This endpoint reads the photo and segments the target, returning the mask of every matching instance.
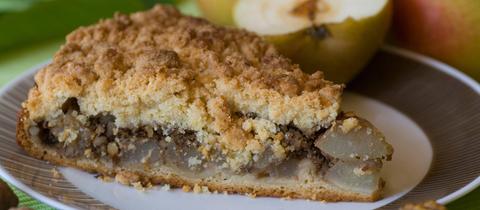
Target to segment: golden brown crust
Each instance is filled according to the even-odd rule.
[[[201,19],[181,15],[175,8],[166,6],[157,6],[151,10],[128,15],[117,14],[113,19],[104,20],[93,26],[82,27],[68,35],[66,43],[56,54],[51,64],[41,70],[35,77],[36,86],[31,89],[27,100],[23,105],[30,113],[29,122],[50,121],[62,114],[61,106],[69,98],[73,97],[77,99],[82,117],[94,116],[100,113],[108,113],[114,116],[116,127],[160,126],[195,131],[197,140],[207,149],[203,153],[208,157],[209,148],[218,147],[228,154],[229,167],[238,168],[250,161],[251,153],[257,154],[266,150],[265,145],[273,145],[277,158],[285,157],[285,149],[281,147],[283,139],[277,138],[278,130],[277,125],[294,125],[306,135],[310,135],[321,129],[329,126],[335,119],[338,112],[342,87],[325,80],[320,72],[310,75],[303,72],[258,36],[242,30],[215,26]],[[254,112],[259,118],[253,120],[236,117],[236,113],[245,113]]]
[[[293,123],[302,130],[313,132],[321,127],[327,126],[335,118],[339,103],[342,87],[325,80],[320,72],[310,75],[303,73],[297,65],[292,64],[261,38],[251,33],[241,30],[214,26],[204,20],[181,15],[176,9],[166,6],[157,6],[153,10],[127,15],[118,14],[112,19],[104,20],[93,26],[82,27],[68,35],[66,42],[56,54],[51,64],[44,68],[35,76],[36,88],[32,89],[25,106],[32,114],[31,119],[47,118],[55,113],[64,101],[69,97],[78,97],[83,112],[89,115],[104,111],[113,112],[119,125],[150,123],[154,121],[173,122],[185,127],[200,129],[205,127],[225,133],[224,127],[231,127],[235,122],[228,122],[231,112],[255,112],[263,118],[281,124]],[[227,112],[223,115],[215,114],[217,108]],[[175,105],[181,103],[174,108],[180,111],[166,109]],[[189,115],[189,112],[197,112],[198,116]],[[165,112],[159,109],[165,108]]]
[[[175,187],[192,186],[199,185],[208,187],[210,191],[228,192],[232,193],[251,194],[258,196],[265,196],[306,199],[322,201],[374,201],[380,199],[380,191],[369,195],[365,195],[343,191],[339,189],[335,189],[330,186],[325,188],[321,188],[317,186],[309,188],[302,187],[266,186],[248,184],[222,183],[223,179],[219,180],[195,180],[177,176],[173,174],[166,174],[149,172],[129,171],[128,169],[116,167],[112,168],[107,167],[98,162],[90,160],[63,158],[55,153],[33,143],[25,131],[25,123],[28,119],[28,114],[26,110],[22,110],[19,114],[17,129],[17,141],[20,146],[32,156],[55,164],[77,168],[94,173],[99,173],[106,176],[117,177],[117,181],[123,184],[130,184],[138,182],[157,184],[168,184]]]

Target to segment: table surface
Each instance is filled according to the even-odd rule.
[[[0,86],[4,85],[23,72],[40,63],[51,58],[55,52],[63,42],[63,40],[54,40],[18,49],[0,52]],[[463,197],[447,205],[448,209],[480,209],[480,188],[477,189]],[[12,187],[19,198],[21,206],[29,207],[33,209],[54,209],[32,198],[19,190]]]

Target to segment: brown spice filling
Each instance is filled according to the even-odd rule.
[[[38,136],[42,143],[57,150],[61,155],[71,158],[76,158],[86,156],[87,158],[111,160],[115,164],[167,164],[177,167],[198,171],[213,165],[218,166],[222,165],[225,159],[219,151],[212,160],[204,161],[198,149],[201,145],[196,138],[196,133],[191,130],[169,129],[160,127],[144,126],[133,128],[117,128],[114,123],[115,117],[109,114],[99,114],[88,118],[86,124],[75,129],[79,131],[76,140],[68,143],[60,142],[53,129],[63,129],[65,125],[56,125],[50,128],[47,121],[41,121],[37,123],[39,131]],[[311,137],[305,136],[299,129],[292,125],[278,125],[284,136],[283,145],[288,152],[287,158],[281,162],[270,159],[274,152],[266,150],[258,159],[243,167],[241,172],[254,172],[265,175],[285,175],[295,167],[295,160],[309,158],[318,168],[328,161],[314,144],[316,138],[326,130],[321,130]],[[76,98],[69,98],[62,107],[64,115],[63,123],[72,122],[74,117],[79,114],[79,107]],[[256,118],[256,113],[236,113],[237,117]]]

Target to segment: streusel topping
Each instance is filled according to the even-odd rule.
[[[31,90],[28,99],[24,105],[32,121],[51,120],[62,114],[61,106],[70,98],[77,99],[80,112],[87,117],[105,113],[114,115],[116,127],[133,127],[143,125],[167,125],[175,128],[196,131],[196,138],[204,145],[220,144],[225,151],[235,153],[228,164],[233,165],[264,151],[267,144],[281,157],[284,149],[281,145],[282,138],[279,134],[278,125],[293,125],[307,135],[329,126],[336,118],[343,86],[324,80],[321,71],[311,75],[302,72],[300,68],[281,55],[261,38],[251,33],[237,29],[217,27],[204,20],[181,15],[175,8],[166,6],[157,6],[151,10],[128,15],[116,14],[113,19],[104,20],[93,26],[82,27],[71,33],[51,63],[35,76],[36,87]],[[236,113],[254,113],[256,118],[238,117]],[[65,141],[73,139],[71,132],[65,131]],[[208,146],[204,146],[204,155],[208,156]],[[112,144],[111,151],[116,151]]]

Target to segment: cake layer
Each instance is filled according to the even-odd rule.
[[[246,113],[253,112],[263,119],[282,125],[293,124],[305,133],[311,134],[323,127],[328,127],[336,117],[343,85],[337,85],[325,80],[321,72],[310,75],[302,72],[297,65],[293,64],[258,36],[239,29],[217,27],[203,20],[182,15],[172,7],[159,6],[149,11],[127,15],[118,14],[112,19],[102,21],[95,25],[77,29],[68,36],[66,42],[54,57],[52,62],[35,76],[36,87],[32,89],[24,106],[30,111],[32,120],[54,118],[62,104],[69,98],[74,97],[78,100],[80,108],[84,114],[92,116],[106,111],[116,117],[115,125],[124,126],[146,124],[173,124],[177,127],[194,130],[207,130],[227,135],[238,136],[227,141],[247,141],[251,139],[240,129],[239,122],[228,119],[236,112]]]
[[[192,161],[191,157],[197,155],[195,142],[185,145],[177,141],[186,142],[193,139],[188,130],[181,135],[170,133],[170,143],[162,136],[160,141],[155,133],[149,137],[148,131],[131,132],[128,139],[137,139],[140,135],[142,140],[131,142],[122,147],[118,137],[113,141],[98,140],[98,136],[87,140],[80,139],[83,134],[79,135],[79,139],[72,143],[60,142],[53,127],[47,129],[41,127],[49,122],[43,122],[39,124],[29,124],[28,111],[24,110],[20,113],[17,129],[17,141],[30,155],[56,164],[74,167],[108,176],[114,176],[119,183],[137,186],[153,184],[169,184],[176,187],[195,186],[205,186],[211,191],[220,191],[251,194],[258,196],[270,196],[296,198],[327,201],[373,201],[379,199],[384,183],[378,174],[381,168],[381,160],[347,161],[320,156],[321,160],[313,158],[306,153],[300,153],[290,156],[283,161],[263,160],[271,165],[264,165],[260,168],[254,166],[237,172],[221,166],[220,162],[212,160]],[[106,128],[111,117],[106,115],[102,117],[95,116],[93,121],[101,121],[106,118]],[[77,129],[82,132],[90,132],[86,126]],[[110,146],[113,142],[117,146]],[[108,130],[101,128],[97,130]]]

